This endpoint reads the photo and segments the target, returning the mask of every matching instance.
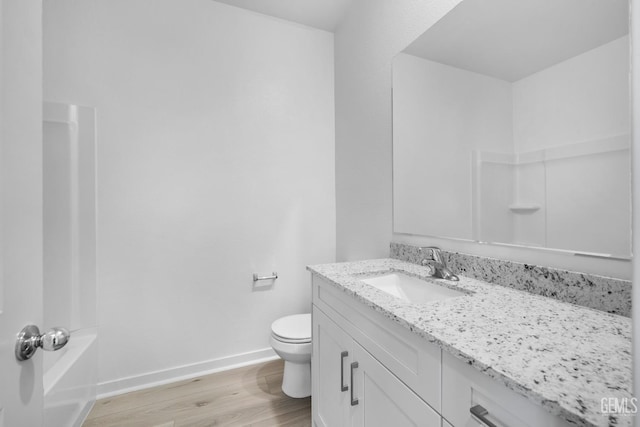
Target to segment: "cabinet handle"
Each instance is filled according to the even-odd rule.
[[[341,381],[340,385],[341,389],[341,393],[342,392],[350,390],[348,385],[344,385],[344,360],[348,355],[348,351],[342,351],[341,356],[341,362],[340,360],[341,366],[340,370],[341,374]]]
[[[359,366],[358,362],[352,362],[350,366],[351,366],[350,374],[351,392],[351,406],[357,406],[359,402],[357,398],[354,399],[354,385],[353,381],[354,375],[354,370]]]
[[[486,417],[489,413],[485,408],[480,405],[476,405],[470,408],[470,413],[477,418],[477,419],[488,427],[497,427],[496,425],[486,418]]]

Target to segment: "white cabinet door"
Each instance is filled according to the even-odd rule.
[[[337,427],[344,426],[347,415],[347,408],[349,404],[350,384],[349,370],[352,357],[353,340],[318,308],[313,305],[313,344],[312,367],[312,383],[313,391],[312,408],[314,424],[319,427]]]
[[[354,351],[354,362],[358,364],[354,371],[354,384],[352,384],[354,396],[358,403],[354,406],[350,406],[350,425],[360,427],[408,427],[412,426],[431,427],[441,427],[441,416],[365,350],[356,344]]]
[[[406,426],[441,427],[441,416],[434,410],[362,347],[335,322],[314,305],[313,310],[313,351],[312,362],[313,400],[312,398],[314,424],[318,427],[364,426],[369,427],[402,427]]]

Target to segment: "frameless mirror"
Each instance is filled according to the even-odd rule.
[[[464,0],[395,58],[393,64],[393,181],[394,232],[557,249],[627,259],[631,253],[631,189],[628,0]]]

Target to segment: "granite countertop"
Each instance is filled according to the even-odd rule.
[[[415,276],[429,277],[429,268],[393,259],[363,261],[309,266],[308,270],[325,279],[341,290],[446,351],[540,405],[554,415],[558,415],[573,424],[592,426],[631,426],[635,417],[601,413],[601,398],[632,398],[631,319],[575,305],[461,276],[458,282],[430,278],[442,285],[468,292],[468,295],[422,304],[407,303],[360,281],[369,275],[396,269]]]

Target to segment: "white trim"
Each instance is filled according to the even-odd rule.
[[[73,427],[82,427],[82,426],[86,420],[96,401],[95,399],[92,399],[87,401],[80,412],[79,412],[77,417],[74,423],[73,422]]]
[[[478,150],[474,150],[473,153],[476,157],[478,163],[493,163],[511,165],[517,165],[517,155],[512,153],[505,153],[485,151]]]
[[[97,386],[97,399],[101,399],[117,395],[170,383],[250,365],[277,359],[279,359],[271,347],[263,349],[229,356],[193,364],[180,366],[162,370],[100,383]]]
[[[564,159],[590,155],[594,155],[630,149],[631,142],[629,134],[624,134],[611,137],[549,148],[542,150],[518,154],[517,164],[523,164]]]
[[[483,151],[475,150],[473,153],[478,163],[493,163],[511,165],[517,166],[526,164],[551,161],[590,155],[594,155],[630,149],[631,143],[629,133],[620,135],[554,147],[538,150],[519,153],[504,153]]]
[[[633,139],[632,158],[632,251],[634,253],[632,278],[635,283],[640,279],[640,235],[640,103],[640,1],[632,0],[630,4],[631,59],[631,86],[632,94],[631,101],[632,135]],[[633,323],[632,327],[633,375],[633,391],[636,396],[640,396],[640,360],[638,356],[640,349],[640,286],[636,284],[632,289],[632,317]]]
[[[43,122],[62,123],[76,125],[78,124],[78,112],[79,106],[71,104],[66,104],[50,102],[43,102]]]

